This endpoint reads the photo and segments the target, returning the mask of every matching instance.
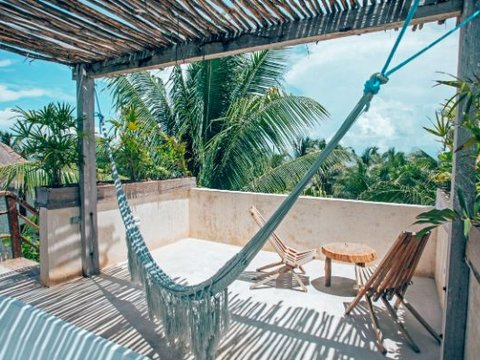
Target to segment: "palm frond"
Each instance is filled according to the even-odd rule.
[[[252,173],[248,171],[264,157],[268,149],[275,148],[277,152],[282,153],[289,152],[293,141],[299,136],[305,136],[308,129],[320,123],[327,116],[327,112],[320,104],[308,98],[292,96],[277,91],[266,96],[258,96],[246,97],[238,100],[231,106],[224,122],[229,125],[208,144],[207,150],[210,163],[216,166],[204,168],[204,177],[209,176],[209,182],[215,187],[222,186],[235,189],[241,188],[252,180],[247,177]]]
[[[233,93],[234,99],[249,95],[265,95],[269,89],[274,88],[282,87],[283,78],[286,71],[288,50],[281,49],[279,50],[267,50],[256,52],[242,57],[242,68],[239,77],[240,79],[236,88]]]
[[[144,124],[143,128],[146,129],[145,139],[150,143],[158,140],[155,135],[156,131],[149,132],[148,129],[161,129],[166,133],[170,133],[174,124],[174,120],[165,85],[161,79],[147,72],[139,72],[126,75],[123,75],[109,79],[108,88],[111,92],[115,107],[119,110],[126,107],[134,107],[139,115],[139,120]]]
[[[281,193],[290,191],[293,187],[303,176],[308,170],[319,155],[321,151],[313,151],[291,160],[272,169],[250,182],[243,190],[270,193]],[[335,149],[325,161],[322,165],[318,172],[319,175],[327,176],[330,169],[335,166],[349,160],[350,155],[345,149]]]

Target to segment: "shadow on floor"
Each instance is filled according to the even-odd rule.
[[[336,359],[340,358],[357,359],[385,359],[376,350],[368,312],[362,303],[352,316],[341,317],[332,313],[326,305],[319,304],[318,308],[304,307],[299,297],[299,306],[288,306],[282,301],[266,303],[256,298],[257,290],[250,293],[230,293],[231,327],[220,344],[217,359]],[[182,350],[169,347],[163,335],[161,326],[149,320],[144,296],[141,289],[130,284],[127,267],[123,265],[108,269],[99,276],[89,279],[81,279],[53,288],[42,288],[29,271],[0,277],[0,294],[15,297],[120,345],[153,359],[187,359],[192,357]],[[390,341],[396,344],[397,352],[388,354],[390,358],[410,358],[412,353],[397,332],[389,317],[381,308],[376,306],[380,320]],[[333,277],[334,287],[324,289],[323,278],[313,279],[311,285],[322,293],[334,289],[337,296],[345,296],[353,290],[353,280]],[[437,346],[433,341],[429,343],[428,335],[413,328],[412,336],[426,338],[422,341],[430,346]],[[291,288],[291,276],[282,282],[271,285]],[[244,272],[239,280],[251,282],[254,273]],[[296,292],[284,291],[286,296],[301,296]],[[347,305],[346,301],[336,305]],[[315,291],[310,286],[309,291]]]
[[[300,287],[293,278],[292,273],[287,273],[285,274],[280,274],[279,277],[268,282],[264,285],[257,289],[269,288],[288,289],[296,291],[302,291]],[[265,273],[253,271],[243,271],[237,279],[239,281],[249,282],[253,284],[265,277],[266,275]],[[304,284],[306,286],[310,285],[309,277],[303,274],[298,274],[301,280]]]
[[[320,277],[312,280],[311,284],[313,288],[320,292],[332,295],[344,297],[352,297],[356,295],[356,292],[354,288],[356,284],[355,280],[349,278],[337,276],[331,276],[331,286],[327,287],[325,285],[325,277]]]

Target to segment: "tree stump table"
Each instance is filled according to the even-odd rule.
[[[365,264],[374,261],[377,257],[376,251],[367,245],[355,243],[341,242],[334,242],[321,247],[321,251],[325,256],[325,286],[327,287],[331,286],[331,276],[332,260],[340,261],[355,264],[361,266],[365,266]]]

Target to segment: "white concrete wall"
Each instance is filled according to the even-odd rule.
[[[451,224],[449,223],[438,227],[436,230],[437,234],[436,261],[435,262],[435,282],[441,306],[444,307],[446,279],[446,274],[448,250],[449,240],[449,236],[451,228]],[[451,208],[451,202],[446,193],[440,190],[437,190],[435,208],[440,209]]]
[[[49,209],[42,207],[40,211],[40,244],[41,282],[49,287],[82,275],[80,226],[78,222],[79,208],[75,207],[59,209]],[[189,188],[188,179],[178,179],[182,186],[175,190],[175,180],[165,181],[167,190],[151,194],[151,189],[145,193],[140,190],[127,192],[130,204],[135,216],[139,218],[141,231],[149,248],[154,249],[189,236]],[[107,194],[104,199],[98,201],[98,234],[100,267],[104,268],[124,261],[128,258],[125,240],[125,230],[115,198]],[[151,188],[153,184],[145,184]]]
[[[441,306],[444,307],[446,279],[447,261],[449,239],[450,229],[450,224],[445,224],[447,225],[440,226],[435,230],[436,232],[437,245],[436,248],[435,271],[435,283],[437,290],[437,292]]]
[[[189,216],[188,191],[166,194],[130,200],[130,204],[135,217],[139,219],[140,228],[146,242],[150,249],[154,249],[163,246],[180,239],[188,237],[189,231]],[[110,200],[107,202],[102,202],[98,204],[99,249],[100,259],[100,265],[102,268],[127,260],[127,251],[125,243],[125,229],[115,200]]]
[[[468,241],[466,258],[470,268],[470,272],[468,306],[468,312],[466,333],[465,346],[465,359],[470,360],[475,360],[479,358],[480,350],[480,268],[480,227],[472,227]]]
[[[276,232],[286,242],[293,247],[300,249],[318,248],[327,243],[341,241],[363,243],[369,245],[377,251],[380,260],[401,231],[406,230],[416,231],[419,227],[411,226],[418,214],[430,208],[423,206],[405,205],[307,197],[301,197]],[[190,192],[190,237],[217,241],[242,246],[251,238],[258,229],[249,212],[249,208],[254,205],[268,218],[286,196],[279,195],[223,191],[194,188]],[[433,232],[417,270],[417,275],[434,277],[436,254],[436,236]]]
[[[45,208],[40,208],[40,272],[41,282],[45,285],[49,286],[57,284],[82,275],[80,228],[79,224],[71,223],[71,219],[79,217],[79,207],[71,208],[49,210]]]
[[[475,360],[479,359],[480,349],[480,284],[471,271],[470,279],[468,312],[466,337],[465,356],[465,360]]]
[[[268,218],[286,196],[279,195],[183,188],[155,194],[142,194],[138,192],[129,200],[135,215],[140,219],[140,228],[150,248],[154,249],[183,238],[190,237],[227,243],[242,246],[251,238],[258,229],[249,212],[250,205],[255,205]],[[337,241],[356,242],[367,244],[376,250],[379,259],[385,254],[401,230],[419,230],[412,225],[418,214],[429,208],[422,206],[417,206],[307,197],[302,196],[276,232],[289,244],[300,249],[318,248],[324,244]],[[80,214],[77,207],[72,208],[49,210],[42,208],[40,219],[42,231],[41,252],[42,281],[49,286],[81,275],[80,225],[73,220]],[[103,268],[126,260],[125,233],[115,198],[106,196],[98,202],[98,229],[100,264]],[[434,277],[439,268],[436,232],[431,237],[417,270],[418,275]]]

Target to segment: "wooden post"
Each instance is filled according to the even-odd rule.
[[[17,213],[17,205],[15,199],[9,196],[5,196],[7,212],[9,231],[10,233],[12,254],[12,258],[22,257],[22,250],[21,241],[20,230]]]
[[[467,242],[464,233],[463,221],[454,221],[451,228],[447,263],[446,288],[443,328],[442,359],[463,359],[468,311],[469,269],[465,260]],[[465,194],[467,206],[472,209],[475,195],[475,159],[476,147],[470,147],[454,153],[452,173],[452,186],[453,208],[457,210],[461,209],[459,202],[459,189]],[[480,74],[480,20],[476,19],[466,26],[460,31],[459,46],[459,58],[458,77],[462,79],[472,78],[474,74]],[[454,140],[454,147],[457,148],[465,142],[471,135],[462,125],[464,118],[464,109],[460,106],[457,112]],[[480,7],[480,0],[465,0],[462,18],[467,17]]]
[[[82,268],[84,276],[91,276],[99,273],[99,268],[97,218],[97,198],[96,175],[95,130],[95,122],[94,109],[95,105],[94,96],[94,80],[86,75],[85,66],[79,65],[76,70],[77,94],[77,108],[79,129],[82,134],[79,141],[80,157],[80,223],[82,251]]]

